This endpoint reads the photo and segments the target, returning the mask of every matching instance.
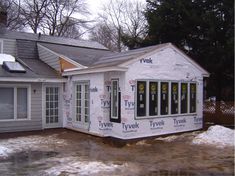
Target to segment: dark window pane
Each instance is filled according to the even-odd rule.
[[[112,117],[118,117],[118,81],[112,81]]]
[[[168,103],[168,95],[169,97],[168,88],[168,83],[166,82],[162,82],[161,85],[161,115],[165,115],[168,114],[168,108],[169,110]]]
[[[156,82],[150,82],[149,85],[149,114],[150,116],[154,116],[158,114],[158,83]]]
[[[58,123],[58,116],[55,116],[55,123]]]
[[[137,84],[137,115],[138,117],[142,116],[146,116],[146,82],[144,81],[138,81]]]
[[[181,113],[187,113],[187,102],[188,90],[187,83],[181,83]]]
[[[1,115],[0,116],[0,120],[7,119],[14,119],[14,88],[8,88],[0,87],[0,111]]]
[[[190,113],[195,113],[196,111],[196,83],[191,83],[190,86]]]
[[[178,112],[178,83],[172,83],[171,86],[171,114],[177,114]]]

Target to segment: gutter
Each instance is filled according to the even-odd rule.
[[[56,83],[62,83],[67,82],[67,79],[63,78],[59,79],[61,78],[25,78],[9,77],[0,77],[0,82],[4,82],[2,81],[7,82],[41,82]]]

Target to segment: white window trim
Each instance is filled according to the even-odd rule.
[[[192,83],[196,84],[196,90],[198,90],[198,85],[196,81],[183,81],[171,80],[145,79],[138,79],[137,78],[135,87],[137,88],[137,82],[140,81],[145,81],[146,83],[146,116],[137,116],[137,89],[135,89],[135,99],[134,97],[135,105],[135,120],[148,119],[158,118],[167,117],[182,116],[197,115],[197,110],[198,106],[196,104],[196,111],[192,113],[190,113],[190,83]],[[158,82],[158,115],[154,116],[150,116],[149,113],[149,81]],[[161,82],[167,82],[168,84],[168,113],[169,114],[163,115],[160,114],[161,108],[161,94],[160,90],[161,86]],[[174,83],[178,83],[178,101],[179,99],[178,106],[178,113],[174,114],[171,114],[171,84]],[[188,88],[187,97],[187,113],[185,113],[181,114],[181,83],[187,83],[187,90]],[[196,103],[198,99],[198,92],[196,92]]]
[[[111,119],[113,119],[117,120],[119,117],[119,110],[118,112],[119,108],[119,79],[111,79],[111,100],[110,104],[111,108],[111,113],[110,111],[111,115]],[[113,99],[113,82],[117,81],[115,82],[117,82],[117,117],[114,117],[113,114],[113,105],[112,107],[113,101],[112,103]]]
[[[73,82],[73,90],[74,96],[72,105],[73,109],[73,122],[77,124],[82,128],[86,129],[87,131],[89,128],[89,127],[91,120],[91,116],[90,118],[91,114],[90,112],[91,108],[91,104],[90,106],[91,102],[90,91],[88,90],[89,95],[88,112],[88,122],[85,122],[85,116],[83,119],[83,114],[85,114],[85,108],[83,111],[83,107],[81,110],[81,115],[82,113],[81,119],[82,117],[81,121],[77,121],[76,116],[77,115],[76,110],[77,106],[76,101],[77,99],[76,94],[77,96],[76,86],[80,84],[83,85],[87,84],[90,90],[90,85],[91,85],[89,80],[78,80]],[[84,104],[84,105],[81,106],[84,107],[85,107],[85,101],[84,103],[81,104]],[[82,100],[82,97],[81,98]]]
[[[14,90],[14,103],[13,101],[14,105],[14,119],[0,119],[0,122],[18,121],[26,121],[31,120],[31,85],[29,84],[0,84],[0,88],[1,87],[13,88]],[[17,88],[27,88],[27,104],[28,102],[27,107],[27,118],[23,119],[18,119],[17,116]]]

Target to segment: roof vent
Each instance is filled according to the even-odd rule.
[[[21,63],[9,61],[4,61],[2,67],[6,70],[13,73],[25,73],[26,71],[23,67],[22,65],[19,64]]]

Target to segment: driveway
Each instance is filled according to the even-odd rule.
[[[38,132],[6,134],[0,134],[0,175],[31,175],[35,176],[40,175],[77,175],[88,176],[92,175],[97,176],[111,175],[122,176],[147,176],[164,175],[168,176],[183,175],[234,175],[234,149],[230,146],[221,146],[192,143],[193,139],[203,131],[185,133],[178,135],[173,135],[165,138],[159,137],[127,143],[122,143],[108,139],[104,139],[64,129],[57,129]]]

